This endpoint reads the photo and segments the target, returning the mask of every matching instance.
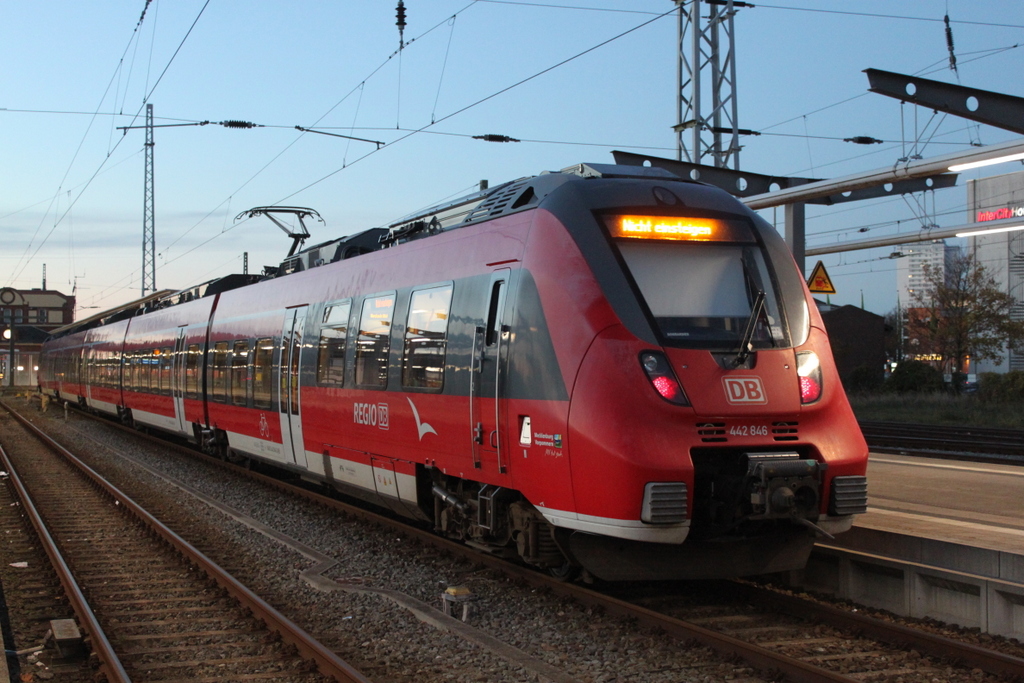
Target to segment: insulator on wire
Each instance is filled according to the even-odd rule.
[[[396,26],[398,27],[400,35],[400,48],[404,46],[404,29],[406,26],[406,17],[404,4],[403,0],[398,0],[396,11],[396,19],[397,17]]]
[[[227,120],[220,122],[220,126],[221,125],[228,128],[247,129],[257,127],[257,124],[251,122],[236,120]]]
[[[954,49],[954,44],[953,35],[948,14],[944,16],[945,29],[947,45],[949,53],[949,62],[951,70],[958,74],[956,60]]]
[[[871,144],[879,144],[883,143],[883,140],[878,139],[868,136],[855,136],[850,138],[845,138],[844,141],[849,142],[856,144],[860,144],[864,145]]]
[[[503,143],[508,142],[520,142],[520,140],[505,135],[491,134],[486,134],[482,135],[473,136],[473,138],[489,142],[499,142]]]

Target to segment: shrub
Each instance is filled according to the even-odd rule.
[[[865,365],[861,365],[849,372],[846,376],[842,378],[842,383],[847,393],[854,394],[869,394],[876,393],[881,390],[884,380],[884,373],[882,368],[874,367]]]
[[[897,366],[884,385],[884,391],[902,394],[907,393],[929,393],[943,391],[943,376],[939,371],[926,363],[919,361],[903,361]]]
[[[979,377],[979,384],[978,395],[983,401],[990,402],[1007,403],[1024,401],[1024,372],[1018,371],[1011,371],[1006,373],[982,373]]]

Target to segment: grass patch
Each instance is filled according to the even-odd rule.
[[[850,396],[850,401],[858,420],[869,421],[902,422],[906,423],[1024,429],[1024,404],[1017,402],[999,402],[983,401],[975,394],[957,396],[939,393],[935,394],[889,394]]]

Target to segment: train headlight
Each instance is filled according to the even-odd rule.
[[[665,400],[676,405],[689,406],[689,402],[668,361],[661,353],[647,351],[640,355],[640,362],[652,385],[659,395]]]
[[[796,354],[801,400],[802,405],[812,403],[820,399],[822,392],[822,374],[819,360],[815,352],[807,351]]]

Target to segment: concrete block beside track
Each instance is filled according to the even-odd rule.
[[[868,529],[856,529],[836,543],[817,545],[805,570],[790,574],[790,582],[805,590],[828,593],[860,604],[906,616],[933,619],[1002,636],[1024,640],[1024,555]]]

